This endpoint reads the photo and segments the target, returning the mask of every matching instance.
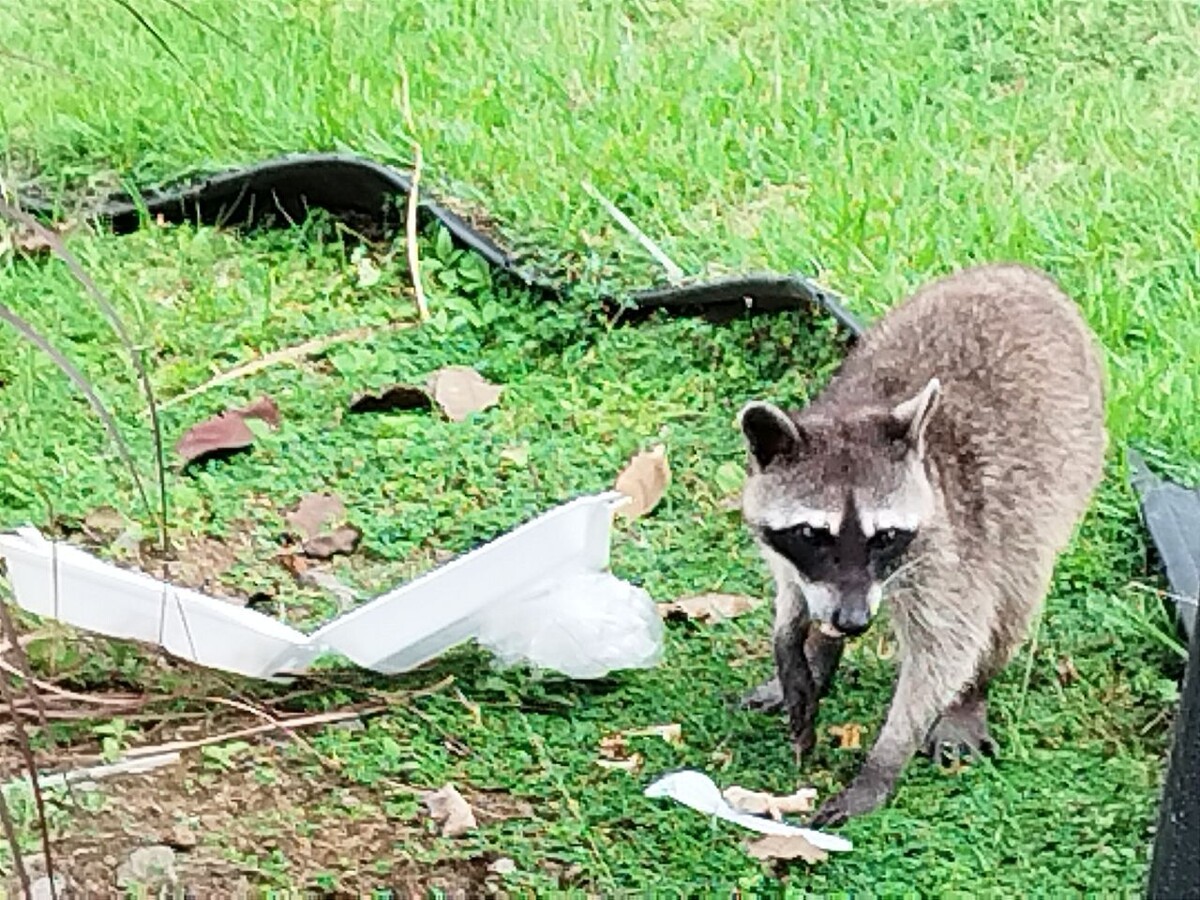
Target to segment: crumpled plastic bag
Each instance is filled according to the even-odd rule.
[[[663,625],[654,602],[644,590],[607,572],[588,572],[552,582],[541,591],[520,599],[500,604],[480,617],[475,635],[479,644],[491,652],[502,667],[526,663],[579,679],[598,678],[618,669],[652,668],[662,659]]]

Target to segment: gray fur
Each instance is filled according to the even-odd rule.
[[[948,743],[986,752],[991,746],[985,719],[987,682],[1009,663],[1045,596],[1057,555],[1066,547],[1101,477],[1106,448],[1103,369],[1098,345],[1075,304],[1044,273],[1012,263],[973,267],[927,284],[869,328],[821,394],[802,410],[785,413],[765,402],[748,405],[740,421],[751,453],[742,511],[777,581],[775,659],[796,752],[809,750],[817,704],[831,671],[814,680],[805,648],[811,620],[828,621],[853,603],[862,615],[862,582],[840,591],[802,579],[796,565],[764,543],[762,529],[807,523],[836,535],[854,514],[862,536],[901,522],[916,529],[897,572],[870,585],[876,603],[881,585],[899,641],[899,675],[885,724],[862,769],[849,787],[823,805],[814,821],[832,824],[883,804],[905,764],[918,749]]]

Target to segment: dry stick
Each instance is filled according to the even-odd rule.
[[[372,327],[360,327],[313,339],[275,351],[217,374],[205,383],[160,402],[160,409],[166,409],[195,398],[217,387],[255,374],[273,366],[293,362],[316,355],[334,345],[367,338],[380,329]],[[386,326],[386,331],[408,326],[402,322]]]
[[[18,747],[24,764],[29,774],[37,817],[43,855],[46,865],[46,873],[50,880],[51,900],[57,900],[57,889],[45,802],[37,769],[36,759],[26,730],[17,713],[16,697],[10,686],[7,678],[0,677],[0,698],[6,702],[12,714],[12,720]],[[19,845],[14,842],[12,846],[14,856],[19,856]],[[27,896],[31,896],[26,886]]]
[[[26,666],[16,667],[0,657],[0,670],[16,676],[25,678],[28,682],[42,691],[70,701],[101,706],[111,706],[123,708],[148,703],[152,699],[137,695],[130,695],[121,699],[104,696],[96,696],[77,693],[60,688],[53,684],[27,675],[24,670]],[[0,646],[0,653],[3,653],[8,645]]]
[[[2,790],[0,790],[0,825],[2,825],[6,840],[11,849],[15,869],[23,890],[25,897],[29,898],[33,897],[30,879],[21,853],[14,822]]]
[[[296,728],[335,723],[364,715],[385,711],[387,706],[371,706],[359,709],[343,710],[279,720],[275,723],[249,727],[218,735],[191,741],[176,741],[149,747],[132,749],[125,754],[126,759],[130,759],[175,751],[183,751],[221,743],[236,739],[288,728]]]
[[[404,63],[401,59],[399,65],[400,70],[402,110],[413,154],[413,167],[410,178],[410,187],[407,199],[406,214],[406,252],[416,304],[421,321],[426,321],[430,316],[421,278],[417,240],[417,218],[419,202],[419,185],[423,161],[421,146],[415,137],[415,129],[411,109],[408,72]]]
[[[332,769],[336,767],[329,764],[328,760],[319,753],[314,746],[296,732],[284,721],[276,718],[266,711],[246,702],[209,695],[205,699],[210,702],[225,705],[250,713],[282,731],[298,744],[312,754],[315,759],[324,767]]]
[[[684,279],[685,273],[670,257],[625,214],[585,178],[581,183],[582,188],[595,200],[599,203],[612,218],[642,245],[645,250],[665,269],[669,283],[676,284]]]

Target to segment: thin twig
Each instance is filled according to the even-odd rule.
[[[327,768],[335,768],[316,749],[312,744],[302,737],[283,720],[278,719],[266,711],[247,702],[214,696],[209,696],[205,699],[210,702],[228,706],[250,713],[282,731],[298,744],[312,754],[317,761]]]
[[[302,343],[283,348],[232,368],[218,374],[205,383],[162,401],[159,409],[165,409],[184,403],[220,386],[251,376],[274,366],[293,362],[314,356],[334,345],[368,338],[378,331],[408,327],[406,323],[394,323],[383,328],[360,327],[337,333],[307,340]]]
[[[295,717],[257,726],[253,726],[197,740],[171,742],[151,747],[133,748],[124,755],[128,759],[176,751],[183,751],[218,744],[237,739],[280,730],[300,728],[333,723],[385,711],[387,706],[370,706],[365,708],[340,710],[317,714]]]
[[[669,284],[676,284],[684,279],[685,273],[671,258],[624,213],[585,178],[581,183],[584,190],[605,209],[608,214],[623,228],[640,243],[645,250],[665,269]]]
[[[421,146],[417,140],[411,107],[408,72],[404,63],[401,59],[398,64],[400,70],[402,111],[413,154],[413,166],[410,178],[410,188],[407,199],[405,223],[406,229],[406,253],[414,295],[420,320],[425,321],[430,317],[421,277],[417,238],[417,219],[419,203],[419,186],[423,161]]]
[[[31,882],[22,856],[14,822],[3,792],[0,790],[0,820],[6,840],[10,847],[14,866],[25,897],[32,898]]]
[[[45,800],[37,770],[37,765],[29,735],[17,714],[16,698],[7,678],[0,677],[0,699],[4,700],[11,710],[14,730],[17,740],[18,749],[29,775],[47,875],[50,879],[51,900],[57,900],[57,891],[54,865]],[[14,855],[19,855],[19,845],[13,841],[12,848]],[[5,825],[6,833],[11,823],[6,820]]]

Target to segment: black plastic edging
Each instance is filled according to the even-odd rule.
[[[399,201],[406,199],[412,187],[409,175],[356,155],[333,153],[288,154],[170,188],[141,190],[138,199],[119,194],[102,201],[86,213],[87,218],[121,234],[138,230],[146,214],[174,223],[186,221],[225,226],[249,226],[273,217],[289,222],[302,221],[313,207],[335,214],[364,216],[384,230],[400,225]],[[805,277],[765,273],[633,291],[625,298],[609,298],[604,302],[613,317],[628,321],[638,320],[658,308],[680,315],[704,314],[721,316],[817,307],[833,316],[853,341],[864,329],[839,298]],[[564,289],[521,268],[517,258],[458,214],[423,196],[418,207],[421,218],[441,222],[457,245],[480,255],[490,266],[509,275],[528,288],[560,295]],[[55,214],[54,204],[34,198],[22,199],[21,205],[31,213],[45,217]]]
[[[1179,710],[1174,724],[1171,755],[1159,806],[1157,830],[1152,855],[1147,894],[1149,900],[1200,900],[1200,628],[1195,628],[1192,633]]]

